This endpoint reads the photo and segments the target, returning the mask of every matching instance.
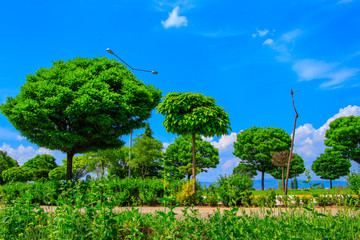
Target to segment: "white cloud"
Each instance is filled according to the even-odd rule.
[[[292,69],[296,72],[299,77],[299,81],[308,81],[316,79],[328,79],[328,81],[322,83],[319,87],[326,88],[333,88],[338,86],[341,87],[340,83],[341,84],[347,81],[352,79],[359,71],[359,69],[349,68],[343,67],[345,68],[338,68],[339,64],[337,63],[327,63],[323,61],[319,61],[314,59],[305,59],[299,60],[294,62]]]
[[[163,152],[166,152],[167,147],[171,144],[169,143],[165,143],[167,142],[163,143]]]
[[[313,161],[322,153],[323,153],[326,147],[324,144],[326,130],[328,129],[331,122],[340,117],[353,115],[356,116],[360,116],[360,107],[350,105],[346,107],[339,110],[339,112],[329,119],[328,119],[324,125],[317,129],[314,128],[312,124],[305,124],[297,128],[295,134],[294,152],[298,153],[304,160],[307,169],[310,169]]]
[[[272,39],[266,39],[263,43],[263,45],[272,45],[274,42],[274,40]]]
[[[214,138],[215,137],[207,137],[201,136],[202,140],[205,141],[211,142]]]
[[[169,16],[167,20],[163,21],[161,21],[162,25],[167,29],[167,28],[174,27],[178,28],[182,26],[187,26],[187,22],[188,22],[186,17],[184,16],[180,16],[178,15],[179,9],[178,5],[177,8],[176,6],[170,14],[169,12]]]
[[[55,157],[58,163],[62,163],[61,162],[62,159],[66,158],[66,155],[57,151],[54,151],[43,148],[34,149],[32,146],[25,147],[21,144],[18,148],[14,148],[9,145],[10,144],[3,143],[3,144],[0,148],[0,150],[5,151],[6,151],[9,156],[18,161],[21,166],[24,163],[28,160],[34,157],[39,154],[39,155],[44,154],[49,154]]]
[[[219,149],[219,154],[228,154],[233,152],[233,145],[236,140],[237,136],[237,133],[234,132],[229,135],[222,135],[219,141],[213,141],[213,138],[203,138],[203,140],[208,141],[214,146],[214,147]]]

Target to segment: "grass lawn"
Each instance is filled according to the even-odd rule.
[[[340,188],[342,189],[336,188],[332,188],[334,189],[304,189],[292,190],[288,190],[288,195],[311,195],[315,194],[322,195],[348,195],[352,194],[350,189],[348,188]],[[264,196],[269,195],[271,190],[261,190],[259,191],[252,191],[253,195],[256,196]],[[276,195],[284,195],[284,192],[281,190],[275,190]]]

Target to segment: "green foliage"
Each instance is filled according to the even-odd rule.
[[[134,145],[132,149],[132,156],[131,161],[128,162],[132,169],[138,170],[141,174],[140,176],[144,179],[149,176],[159,176],[158,174],[160,170],[161,161],[163,154],[162,150],[163,148],[161,141],[149,137],[145,135],[136,137],[134,140]]]
[[[305,168],[304,161],[298,154],[292,154],[294,155],[290,166],[289,178],[293,178],[296,177],[305,172]],[[281,179],[282,177],[282,171],[281,167],[278,167],[276,168],[270,172],[270,175],[274,177],[276,179]],[[286,162],[285,167],[285,172],[284,177],[286,177],[287,166],[288,162]]]
[[[257,174],[256,168],[255,170],[253,166],[253,165],[248,164],[241,162],[239,162],[239,165],[233,169],[233,174],[248,175],[252,178],[254,178]]]
[[[245,191],[251,188],[253,184],[253,180],[250,176],[246,175],[235,174],[230,176],[220,176],[216,184],[217,190],[220,197],[221,202],[226,206],[232,206],[245,205],[250,203],[251,192]]]
[[[8,156],[6,151],[4,151],[0,150],[0,185],[4,184],[6,182],[3,179],[2,175],[3,171],[7,170],[7,169],[15,167],[19,167],[19,165],[17,161],[13,159],[9,156]]]
[[[166,150],[164,158],[165,158],[165,172],[171,174],[169,175],[178,179],[183,179],[186,175],[188,179],[192,176],[192,171],[187,168],[192,167],[192,140],[191,135],[184,135],[186,136],[181,136],[175,139],[175,142],[169,145]],[[212,145],[208,142],[203,140],[199,135],[196,135],[195,154],[196,152],[196,163],[197,173],[205,171],[210,168],[215,168],[219,163],[219,151]]]
[[[85,176],[89,171],[88,168],[88,158],[85,156],[76,156],[73,158],[73,162],[72,175],[74,180],[78,180]],[[49,179],[54,180],[65,180],[66,178],[66,163],[67,159],[63,159],[62,162],[65,164],[55,168],[49,172]]]
[[[163,124],[168,132],[180,135],[198,134],[207,137],[211,137],[215,135],[220,136],[228,133],[230,129],[229,115],[224,111],[222,107],[215,105],[215,100],[211,97],[207,97],[202,94],[194,93],[169,93],[163,98],[163,102],[158,105],[157,112],[166,116]]]
[[[161,91],[152,86],[146,85],[135,77],[128,69],[116,61],[103,58],[86,59],[79,57],[65,62],[61,60],[53,62],[53,66],[49,69],[43,68],[36,71],[35,75],[31,74],[27,75],[26,82],[20,89],[20,94],[13,98],[8,98],[6,102],[0,106],[1,111],[21,134],[33,143],[51,150],[58,150],[67,153],[71,167],[74,154],[108,148],[120,147],[125,143],[118,137],[128,134],[134,129],[143,127],[151,112],[159,103],[161,96]],[[71,175],[71,169],[66,171]]]
[[[347,159],[352,160],[360,164],[360,117],[356,116],[350,116],[346,117],[341,117],[337,119],[330,123],[330,128],[326,131],[325,138],[326,136],[325,145],[331,147],[335,150],[341,152],[342,157]]]
[[[2,172],[2,177],[4,182],[25,182],[30,180],[33,178],[33,174],[31,170],[24,168],[16,167],[12,167]]]
[[[193,187],[195,180],[193,179],[186,181],[181,185],[181,190],[177,193],[176,197],[176,201],[183,205],[189,205],[193,196],[196,193],[193,191]]]
[[[349,184],[348,185],[352,192],[353,191],[356,195],[360,196],[360,171],[359,169],[358,173],[354,172],[352,172],[348,175],[347,180]]]
[[[294,189],[297,190],[298,188],[298,181],[296,177],[294,179]]]
[[[50,171],[58,166],[55,161],[55,159],[53,156],[46,154],[42,154],[44,155],[38,155],[31,159],[30,159],[23,164],[22,168],[26,168],[32,171],[32,176],[33,176],[31,180],[35,181],[40,180],[45,180],[49,179],[49,173]]]
[[[325,179],[334,180],[346,175],[349,174],[351,165],[350,160],[343,158],[341,153],[340,152],[333,149],[329,148],[325,149],[325,153],[322,154],[314,161],[312,165],[312,169],[315,173],[317,175],[321,177],[319,178]],[[332,184],[330,184],[331,186],[332,188]]]
[[[5,239],[358,239],[360,235],[360,216],[346,209],[333,216],[330,210],[321,213],[312,208],[284,210],[279,209],[278,214],[271,210],[263,210],[249,213],[245,212],[239,213],[238,207],[223,211],[218,209],[208,217],[203,217],[194,209],[183,209],[183,217],[178,218],[172,207],[154,214],[144,214],[134,208],[119,212],[114,209],[115,203],[112,199],[104,202],[98,201],[90,205],[82,201],[84,195],[80,189],[75,187],[74,191],[75,204],[68,204],[64,202],[52,212],[46,213],[39,205],[31,203],[31,196],[27,196],[3,207],[0,213],[0,238]]]
[[[237,135],[237,139],[234,145],[234,155],[240,158],[244,163],[252,166],[258,171],[262,172],[262,180],[264,177],[264,172],[272,172],[275,167],[270,160],[272,159],[271,154],[277,152],[278,152],[290,149],[291,140],[290,136],[282,129],[278,128],[274,128],[268,127],[269,128],[252,127],[241,132]],[[262,191],[264,188],[263,183],[262,185]]]

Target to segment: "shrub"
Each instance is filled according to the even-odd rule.
[[[24,182],[29,181],[32,177],[32,172],[29,170],[25,168],[16,167],[12,167],[2,172],[2,175],[4,182]]]
[[[347,180],[349,183],[348,185],[351,190],[357,195],[360,196],[360,171],[359,173],[351,172],[348,176]]]

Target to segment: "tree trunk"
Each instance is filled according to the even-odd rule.
[[[282,167],[282,190],[285,191],[285,185],[284,172],[284,167]]]
[[[187,179],[190,180],[190,176],[192,175],[188,174],[187,175]]]
[[[193,191],[195,195],[196,189],[196,163],[195,146],[195,134],[192,134],[192,140],[193,150],[192,148],[193,161],[192,172],[194,181],[193,186]]]
[[[67,153],[67,168],[66,181],[71,181],[72,179],[72,165],[74,153]]]
[[[330,179],[330,189],[332,189],[332,179]]]
[[[264,176],[265,172],[263,171],[262,170],[262,175],[261,186],[261,190],[264,190]]]

